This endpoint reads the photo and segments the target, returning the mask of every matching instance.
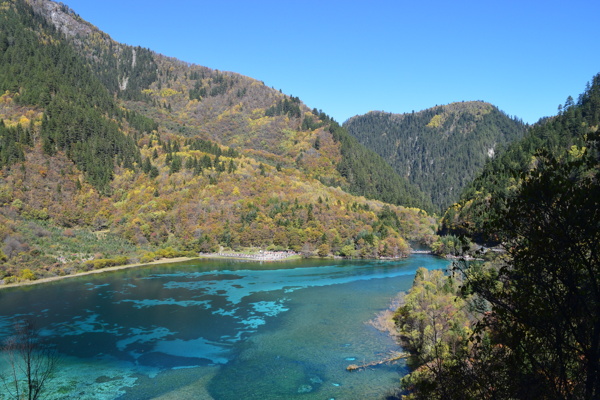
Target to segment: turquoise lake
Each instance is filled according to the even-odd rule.
[[[27,287],[0,290],[0,339],[7,337],[15,321],[24,318],[34,321],[44,339],[56,345],[61,355],[60,367],[43,399],[218,399],[381,399],[393,392],[406,370],[404,364],[384,365],[353,373],[345,371],[348,365],[379,360],[400,347],[387,335],[365,323],[387,307],[398,292],[410,289],[416,268],[441,269],[448,267],[449,261],[425,255],[414,255],[403,261],[373,261],[303,260],[272,263],[219,260],[196,260],[186,263],[142,267],[69,279]],[[0,355],[0,373],[6,373],[7,361]]]

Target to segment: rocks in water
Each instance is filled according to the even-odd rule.
[[[304,384],[300,386],[297,391],[299,393],[308,393],[312,392],[313,388],[312,386],[307,384]]]
[[[297,392],[300,393],[309,393],[313,391],[314,389],[314,385],[319,385],[323,383],[323,380],[318,376],[314,375],[309,378],[309,380],[310,384],[303,384],[299,386]]]

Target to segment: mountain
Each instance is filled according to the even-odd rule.
[[[498,238],[488,235],[489,231],[486,227],[486,222],[501,214],[505,207],[505,204],[521,185],[525,174],[535,171],[541,160],[551,157],[563,161],[579,158],[593,147],[591,143],[592,137],[597,132],[600,121],[600,75],[596,75],[588,85],[585,92],[580,95],[577,102],[569,95],[559,115],[542,120],[530,128],[523,138],[509,145],[503,153],[486,164],[483,170],[463,191],[458,202],[447,209],[442,222],[442,232],[470,236],[481,242],[495,243]]]
[[[479,241],[502,245],[503,252],[486,252],[487,262],[454,262],[454,273],[446,277],[427,274],[425,270],[418,271],[415,285],[406,297],[405,305],[396,312],[404,347],[411,349],[412,372],[403,378],[403,386],[410,393],[406,399],[479,398],[600,399],[600,293],[598,244],[600,237],[600,75],[596,75],[576,102],[570,95],[558,115],[541,121],[530,128],[525,137],[509,146],[503,154],[487,163],[482,173],[464,191],[459,202],[448,209],[443,220],[444,230],[473,237]],[[441,311],[424,324],[421,315],[434,308]],[[436,332],[433,344],[427,343],[432,329]],[[469,314],[460,314],[468,308]]]
[[[87,60],[87,64],[109,91],[123,100],[127,108],[149,117],[159,123],[162,132],[189,137],[197,136],[214,141],[222,145],[245,149],[274,166],[279,164],[302,169],[309,175],[331,186],[339,186],[346,191],[399,205],[431,209],[429,200],[419,189],[397,174],[373,152],[363,148],[321,110],[307,108],[297,97],[285,95],[251,78],[234,73],[215,70],[166,57],[143,48],[127,46],[112,41],[110,37],[84,21],[66,6],[43,0],[29,0],[34,9],[49,20]]]
[[[405,255],[410,241],[431,241],[436,222],[417,206],[427,207],[426,196],[391,169],[377,154],[364,148],[324,112],[306,107],[297,97],[286,95],[254,79],[176,60],[143,48],[119,44],[64,5],[45,0],[2,0],[0,20],[0,229],[0,270],[5,280],[63,274],[126,261],[147,260],[169,255],[251,247],[301,250],[307,254],[374,257]]]
[[[380,155],[401,175],[417,186],[431,199],[437,211],[443,211],[458,198],[462,189],[479,173],[487,160],[498,155],[507,144],[523,136],[526,126],[520,121],[505,114],[489,103],[476,101],[455,103],[406,114],[396,114],[381,112],[373,112],[350,118],[343,125],[359,142]]]

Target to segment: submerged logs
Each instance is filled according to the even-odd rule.
[[[351,364],[345,369],[350,372],[357,371],[371,367],[376,366],[387,363],[391,363],[407,357],[410,355],[407,353],[393,353],[391,356],[385,359],[364,364],[360,365],[355,364]]]

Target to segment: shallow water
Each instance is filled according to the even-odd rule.
[[[348,365],[377,360],[399,347],[389,337],[365,323],[388,305],[397,292],[409,289],[417,267],[432,269],[448,267],[448,262],[431,256],[415,255],[404,261],[333,261],[319,260],[264,263],[241,261],[203,260],[180,264],[144,267],[0,291],[0,337],[7,337],[15,320],[29,318],[35,321],[45,339],[56,345],[62,356],[60,368],[44,398],[55,399],[241,399],[380,399],[398,386],[398,380],[405,370],[403,364],[385,365],[359,372],[349,373],[345,369]],[[0,356],[0,373],[8,364]]]

